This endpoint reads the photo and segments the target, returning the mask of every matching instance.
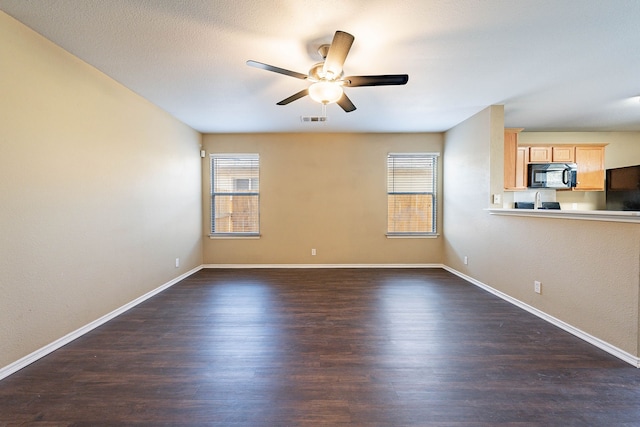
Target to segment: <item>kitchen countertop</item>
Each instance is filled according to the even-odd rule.
[[[532,209],[493,208],[488,208],[487,211],[492,215],[498,215],[521,216],[551,218],[570,219],[602,221],[619,222],[625,222],[640,223],[640,211],[624,211],[590,210],[568,210],[546,209],[540,209],[536,210]]]

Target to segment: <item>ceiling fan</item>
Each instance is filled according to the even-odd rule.
[[[395,85],[405,85],[408,81],[408,74],[386,75],[354,76],[344,77],[343,66],[354,39],[351,34],[341,31],[336,31],[330,45],[326,44],[320,46],[318,51],[324,60],[312,66],[307,75],[297,72],[251,60],[245,63],[250,66],[308,81],[313,82],[308,88],[304,89],[277,103],[277,105],[285,105],[308,95],[315,101],[324,105],[336,102],[346,113],[356,110],[355,106],[344,92],[343,87]]]

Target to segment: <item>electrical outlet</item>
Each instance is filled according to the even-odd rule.
[[[314,256],[317,254],[316,249],[314,248],[312,249],[311,250],[311,255]]]
[[[501,204],[502,202],[501,194],[494,194],[493,197],[493,204]]]
[[[465,265],[468,265],[468,257],[466,256],[465,255],[463,261]]]
[[[534,292],[538,294],[541,294],[541,282],[537,281],[534,281]]]
[[[175,260],[175,268],[179,268],[180,264],[180,260],[181,259],[177,258]]]

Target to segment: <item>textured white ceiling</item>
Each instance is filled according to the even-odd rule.
[[[406,0],[394,2],[375,0],[0,0],[0,9],[201,132],[412,132],[445,131],[490,105],[505,104],[505,125],[533,130],[640,130],[640,0]],[[410,82],[405,86],[361,87],[345,89],[358,110],[347,114],[335,105],[329,105],[327,123],[301,123],[300,115],[319,115],[322,108],[307,97],[282,107],[275,103],[306,87],[308,82],[244,65],[250,59],[304,73],[320,58],[315,49],[321,44],[330,42],[335,30],[347,31],[356,37],[344,67],[347,75],[389,74],[408,73]]]

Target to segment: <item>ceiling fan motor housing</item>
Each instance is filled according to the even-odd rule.
[[[309,71],[309,77],[311,80],[318,81],[324,80],[331,81],[336,81],[341,79],[344,74],[344,72],[337,76],[331,75],[325,75],[323,70],[324,66],[324,62],[319,62],[321,63],[314,64]]]
[[[326,59],[330,46],[330,44],[324,44],[320,46],[317,51],[323,59],[323,60]]]

